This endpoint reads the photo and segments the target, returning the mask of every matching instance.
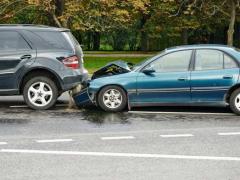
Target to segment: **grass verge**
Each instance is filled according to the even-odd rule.
[[[132,62],[130,63],[136,64],[144,60],[145,59],[147,58],[145,57],[85,57],[84,60],[84,65],[87,70],[88,68],[89,73],[91,74],[97,70],[98,69],[106,65],[107,63],[118,60],[122,60],[128,62]]]
[[[84,51],[84,54],[107,54],[111,55],[112,54],[138,54],[149,55],[153,55],[159,52],[157,51],[151,51],[147,52],[137,51]]]

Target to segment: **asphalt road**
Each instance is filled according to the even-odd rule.
[[[134,109],[130,112],[116,113],[105,113],[95,108],[85,109],[67,109],[68,96],[64,95],[60,99],[56,108],[46,111],[34,111],[26,108],[21,97],[0,97],[0,180],[103,180],[189,180],[210,180],[214,179],[221,180],[240,180],[240,118],[236,116],[227,108],[197,108],[183,107]]]

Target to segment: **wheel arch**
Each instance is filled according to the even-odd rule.
[[[55,73],[48,69],[43,67],[36,67],[32,69],[31,69],[24,74],[21,79],[19,85],[19,90],[21,95],[23,92],[24,85],[25,85],[27,81],[33,77],[40,76],[46,76],[50,78],[55,82],[58,89],[58,91],[62,91],[62,85],[60,77]]]
[[[230,101],[231,94],[237,89],[240,89],[240,83],[238,84],[237,84],[230,88],[225,96],[225,102],[229,103]]]

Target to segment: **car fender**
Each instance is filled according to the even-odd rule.
[[[227,92],[224,98],[224,101],[228,103],[229,103],[229,100],[231,95],[235,90],[240,88],[240,82],[238,82],[238,83],[231,87]]]
[[[112,85],[121,87],[126,93],[129,102],[130,98],[131,99],[129,95],[130,91],[131,93],[135,92],[136,94],[136,81],[137,73],[135,72],[129,72],[129,73],[113,76],[96,79],[93,80],[89,82],[89,86],[88,86],[90,95],[91,94],[94,94],[94,99],[95,101],[98,94],[101,90],[102,89],[107,86],[111,86]]]
[[[36,63],[32,64],[29,68],[25,69],[25,71],[19,76],[18,83],[19,81],[18,86],[19,90],[20,89],[24,79],[28,73],[33,72],[37,70],[42,70],[47,71],[55,76],[60,84],[61,88],[63,86],[63,82],[62,79],[61,79],[59,74],[57,74],[57,72],[53,70],[52,69],[45,66],[43,66],[40,64],[34,64]]]

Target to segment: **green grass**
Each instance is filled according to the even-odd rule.
[[[144,54],[148,55],[151,54],[149,55],[154,54],[158,53],[154,51],[153,52],[149,52],[135,51],[84,51],[84,54],[95,54],[93,55],[98,54],[141,54],[145,55]]]
[[[91,74],[98,69],[106,65],[107,63],[118,60],[122,60],[128,62],[130,62],[134,64],[138,63],[144,60],[145,59],[147,58],[145,57],[85,57],[84,60],[84,65],[87,70],[88,68],[89,73]]]

